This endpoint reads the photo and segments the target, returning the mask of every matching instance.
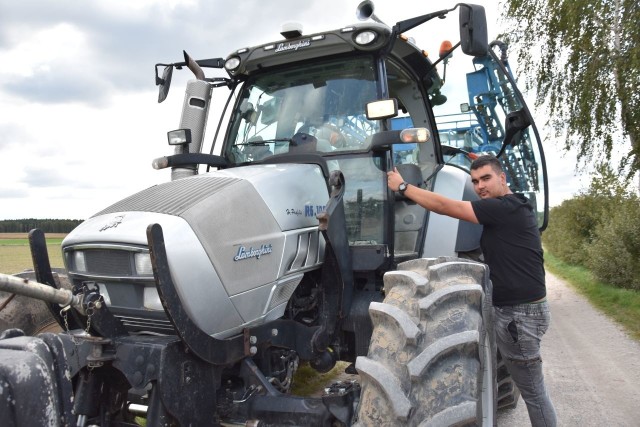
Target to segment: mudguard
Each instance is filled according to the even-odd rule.
[[[23,336],[0,340],[0,400],[0,419],[5,426],[47,426],[70,425],[70,420],[65,420],[62,413],[58,393],[57,379],[54,370],[54,359],[49,348],[42,339],[35,337]]]

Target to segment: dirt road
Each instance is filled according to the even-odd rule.
[[[547,284],[552,316],[551,326],[543,340],[542,352],[545,379],[558,414],[558,426],[608,426],[624,426],[635,427],[640,426],[640,344],[630,339],[621,328],[591,307],[587,301],[561,280],[547,272]],[[530,425],[524,401],[520,400],[517,409],[498,412],[498,427],[518,427]]]

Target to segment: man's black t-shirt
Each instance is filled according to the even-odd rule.
[[[501,197],[471,201],[477,219],[483,226],[481,245],[485,260],[489,267],[493,288],[493,304],[499,306],[520,304],[538,301],[546,296],[543,254],[536,217],[530,204],[524,196],[517,194],[508,194]]]

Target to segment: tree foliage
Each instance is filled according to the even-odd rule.
[[[544,106],[550,118],[548,123],[558,136],[565,135],[564,149],[577,149],[578,159],[584,163],[595,158],[604,158],[609,162],[619,143],[629,141],[631,149],[623,158],[619,168],[628,170],[630,176],[640,169],[640,2],[636,0],[509,0],[502,3],[502,16],[508,26],[504,38],[517,52],[517,60],[526,77],[527,87],[535,89],[537,96],[537,107]]]
[[[562,204],[551,209],[549,225],[543,235],[545,247],[557,257],[570,264],[584,265],[588,264],[587,249],[592,240],[594,232],[601,220],[601,209],[594,206],[595,199],[583,195],[566,200]]]
[[[640,290],[640,202],[635,196],[627,199],[615,210],[609,213],[606,220],[600,222],[594,231],[594,239],[587,249],[588,267],[597,278],[611,285],[624,288]]]
[[[543,236],[544,247],[559,258],[566,262],[585,266],[599,279],[613,286],[640,290],[640,199],[629,190],[629,180],[621,180],[608,165],[600,164],[587,190],[555,207],[550,211],[550,224]]]
[[[61,219],[41,219],[27,218],[29,219],[5,220],[0,220],[0,232],[7,233],[25,233],[37,228],[46,233],[68,233],[80,224],[83,220]]]

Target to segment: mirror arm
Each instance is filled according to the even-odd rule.
[[[458,6],[457,4],[454,8],[442,10],[417,17],[398,22],[396,24],[393,28],[395,35],[403,33],[420,25],[436,17],[440,18],[444,18],[448,12],[455,10]]]
[[[224,68],[224,58],[212,58],[210,59],[196,60],[192,60],[197,66],[205,68]],[[185,66],[189,65],[188,59],[183,62],[169,63],[170,64],[163,63],[159,63],[155,64],[155,84],[160,85],[164,83],[164,81],[159,75],[158,67],[164,67],[171,66],[180,69]],[[185,53],[183,50],[183,54]]]

